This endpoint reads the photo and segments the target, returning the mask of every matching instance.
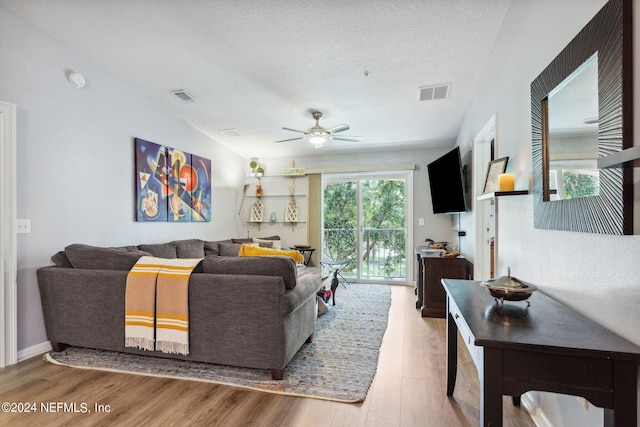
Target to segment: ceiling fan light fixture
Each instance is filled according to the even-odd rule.
[[[318,144],[324,144],[327,140],[326,136],[322,135],[309,135],[308,140],[311,143],[315,145]]]

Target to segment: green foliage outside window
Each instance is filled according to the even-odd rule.
[[[406,276],[405,231],[405,184],[403,180],[362,180],[362,192],[363,244],[362,257],[364,273],[368,277],[379,277],[394,278]],[[357,252],[357,183],[344,181],[326,185],[324,191],[324,227],[325,249],[324,258],[339,259],[355,259]],[[355,272],[358,263],[353,263],[345,272]]]
[[[599,180],[598,176],[571,172],[563,172],[563,181],[565,194],[565,198],[567,199],[593,196],[599,194]]]

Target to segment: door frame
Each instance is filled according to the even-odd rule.
[[[490,237],[494,237],[494,270],[497,257],[497,232],[493,215],[497,215],[497,210],[491,208],[491,200],[478,201],[477,198],[482,194],[488,162],[487,157],[491,160],[491,144],[493,140],[493,151],[497,152],[498,117],[496,112],[474,138],[473,154],[474,188],[472,202],[475,215],[475,240],[474,263],[474,277],[478,280],[490,279],[491,260],[486,250],[487,241]]]
[[[0,315],[0,368],[17,363],[17,272],[16,199],[17,195],[16,188],[16,113],[17,109],[15,105],[0,101],[0,175],[1,179],[0,190],[0,307],[4,308],[4,314]]]
[[[324,187],[328,176],[334,179],[350,179],[357,180],[357,205],[358,225],[357,229],[358,247],[358,258],[361,258],[361,246],[362,234],[361,213],[362,197],[360,179],[374,179],[378,178],[383,179],[390,177],[402,177],[405,181],[405,232],[406,276],[404,281],[396,280],[383,280],[363,279],[360,261],[358,261],[358,276],[357,281],[361,283],[376,283],[391,284],[414,285],[414,280],[413,243],[413,172],[410,170],[376,170],[378,171],[356,172],[350,172],[322,173],[322,194],[324,194]],[[321,231],[320,236],[321,242],[320,247],[324,248],[324,232]],[[324,217],[322,217],[321,224],[321,230],[324,230]],[[321,211],[324,212],[324,198],[323,196]]]

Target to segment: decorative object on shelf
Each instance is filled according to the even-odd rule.
[[[289,192],[291,197],[286,207],[285,212],[285,222],[291,222],[292,228],[292,232],[295,228],[295,223],[298,222],[298,206],[294,196],[295,194],[295,174],[290,174],[287,176],[291,176],[291,183],[289,187]],[[292,161],[292,169],[296,169],[295,166],[295,161]]]
[[[510,301],[520,301],[527,300],[537,288],[536,286],[525,282],[511,276],[510,271],[510,267],[508,267],[507,276],[502,276],[498,278],[485,281],[483,283],[487,288],[490,293],[502,307],[505,300]],[[527,301],[527,306],[529,306],[531,302]]]
[[[270,219],[271,223],[275,223],[276,221],[277,220],[275,211],[274,210],[271,214],[271,215]]]
[[[264,174],[264,167],[261,165],[259,165],[256,169],[256,176],[258,177],[262,177]]]
[[[292,161],[292,166],[289,168],[283,168],[282,171],[282,175],[289,176],[302,176],[306,175],[306,169],[303,167],[295,167],[295,161]]]
[[[211,160],[195,155],[140,139],[135,137],[136,209],[136,221],[145,222],[196,222],[211,221]]]
[[[503,157],[489,162],[483,190],[483,194],[499,191],[499,185],[498,176],[505,172],[509,157]]]
[[[250,222],[257,222],[258,224],[258,231],[260,231],[260,224],[263,220],[264,210],[264,206],[261,200],[257,199],[251,206]]]
[[[249,167],[250,165],[251,170],[250,174],[252,177],[256,175],[256,169],[258,166],[258,158],[252,158],[251,157]]]
[[[256,197],[262,197],[263,195],[263,191],[261,183],[261,181],[258,177],[258,182],[256,185]]]
[[[515,185],[515,173],[502,173],[498,175],[499,191],[503,192],[514,191]]]
[[[295,224],[298,220],[298,206],[296,200],[292,196],[286,207],[285,216],[285,222],[292,222],[292,231],[294,230]]]

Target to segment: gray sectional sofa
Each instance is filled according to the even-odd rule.
[[[237,257],[240,242],[230,240],[214,242],[191,239],[160,244],[142,245],[118,248],[102,248],[77,244],[71,245],[52,257],[55,265],[38,269],[37,274],[47,336],[55,350],[61,350],[67,345],[253,368],[270,369],[273,379],[282,379],[285,367],[302,345],[312,339],[316,320],[316,293],[322,285],[319,276],[312,273],[298,276],[296,263],[289,257],[276,256],[264,257]],[[189,343],[190,351],[188,355],[170,354],[124,347],[124,304],[127,273],[143,254],[166,258],[204,258],[189,279]]]

